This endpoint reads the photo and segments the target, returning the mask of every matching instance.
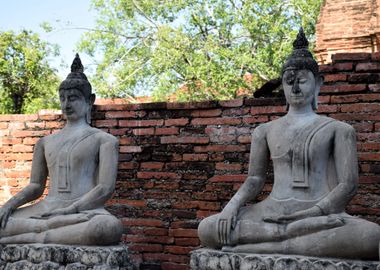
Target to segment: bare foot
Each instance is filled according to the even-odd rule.
[[[330,229],[343,226],[345,224],[344,219],[338,216],[332,215],[327,216],[312,217],[296,221],[288,224],[284,232],[286,238],[303,235],[313,233],[319,231]]]
[[[221,250],[224,252],[232,252],[234,248],[233,246],[223,246]]]

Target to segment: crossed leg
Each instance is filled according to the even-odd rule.
[[[223,250],[227,251],[249,253],[269,253],[292,254],[323,257],[338,257],[352,259],[373,259],[378,260],[379,256],[380,228],[377,224],[357,218],[344,218],[344,225],[320,230],[311,229],[310,233],[302,235],[298,233],[296,227],[302,224],[291,224],[295,227],[290,229],[295,232],[288,231],[294,236],[281,241],[277,241],[242,243],[233,247],[224,247]]]
[[[238,221],[236,227],[230,232],[231,238],[231,245],[253,243],[279,241],[294,237],[305,235],[319,231],[339,227],[344,225],[342,218],[330,216],[322,216],[318,217],[313,217],[300,220],[287,224],[283,224],[263,222],[247,220],[242,220]],[[223,247],[223,241],[221,241],[218,214],[205,219],[199,224],[198,232],[200,239],[203,245],[214,248],[219,249]]]
[[[106,215],[100,214],[96,215],[83,213],[54,217],[47,219],[21,218],[10,218],[6,227],[0,234],[0,244],[7,244],[32,243],[50,243],[76,245],[80,244],[85,245],[105,245],[117,243],[120,239],[122,232],[122,226],[120,222],[117,218],[110,215]]]

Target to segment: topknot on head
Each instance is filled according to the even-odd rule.
[[[299,31],[296,38],[293,43],[293,49],[308,49],[309,42],[308,41],[305,35],[303,28],[301,27],[299,30]]]
[[[302,27],[301,27],[298,33],[296,38],[293,43],[293,49],[291,53],[285,62],[282,68],[282,74],[288,70],[299,70],[306,69],[311,71],[315,76],[319,74],[319,69],[318,64],[313,57],[312,53],[309,51],[308,47],[309,43],[306,37]]]
[[[92,87],[83,71],[84,71],[84,68],[78,53],[77,53],[72,63],[71,67],[71,71],[66,78],[59,86],[59,90],[77,89],[82,92],[85,97],[88,98],[91,96],[92,92]]]
[[[82,64],[81,60],[78,53],[77,52],[71,66],[71,72],[79,72],[83,73],[84,69],[83,65]]]

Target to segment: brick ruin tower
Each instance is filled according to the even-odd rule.
[[[342,52],[376,52],[380,51],[380,0],[324,0],[316,28],[316,43],[315,54],[319,64],[331,63],[331,55]]]

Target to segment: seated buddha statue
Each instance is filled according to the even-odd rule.
[[[0,243],[5,244],[30,243],[49,243],[75,245],[107,245],[119,243],[122,232],[122,225],[119,220],[104,209],[104,204],[114,191],[117,172],[118,156],[118,141],[115,137],[89,125],[91,109],[95,99],[91,86],[84,73],[80,58],[77,54],[71,67],[71,72],[59,86],[59,95],[62,112],[67,121],[65,127],[56,133],[42,138],[35,144],[31,170],[30,183],[1,207],[0,212]],[[49,176],[49,187],[47,196],[37,202],[33,202],[41,197],[45,188]],[[32,204],[23,207],[27,202]]]
[[[283,66],[282,73],[282,82],[288,108],[287,114],[280,118],[261,125],[253,131],[248,176],[242,185],[220,213],[203,219],[197,231],[203,246],[233,252],[274,254],[272,253],[355,259],[379,259],[380,226],[366,220],[347,214],[344,209],[357,191],[358,172],[355,131],[350,125],[315,113],[317,98],[323,79],[319,73],[318,65],[308,49],[308,42],[301,28],[293,45],[293,51]],[[262,191],[266,178],[267,168],[270,158],[273,162],[274,180],[272,191],[267,198],[254,204],[246,205],[249,200],[253,200]]]

